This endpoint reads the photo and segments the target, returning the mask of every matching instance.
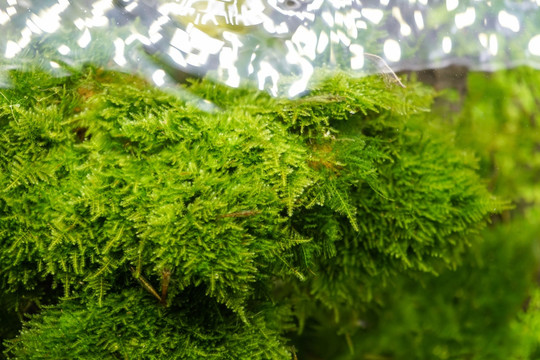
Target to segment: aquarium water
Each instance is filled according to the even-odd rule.
[[[157,86],[165,87],[175,83],[182,74],[211,77],[232,87],[248,82],[277,96],[295,97],[309,90],[310,84],[319,71],[340,69],[358,75],[376,73],[393,74],[398,71],[438,68],[450,65],[464,66],[473,70],[491,71],[522,65],[540,67],[540,0],[507,1],[449,0],[181,0],[174,1],[156,0],[0,0],[0,71],[2,86],[10,86],[5,74],[11,69],[35,66],[62,75],[87,64],[95,64],[104,68],[140,74]]]

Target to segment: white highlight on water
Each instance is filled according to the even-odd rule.
[[[498,40],[496,34],[490,34],[489,39],[489,51],[491,55],[496,56],[498,52]]]
[[[9,40],[6,45],[6,50],[4,55],[6,59],[14,58],[21,50],[20,46],[15,42],[10,40]]]
[[[498,22],[499,22],[501,26],[505,27],[513,31],[513,32],[517,32],[520,30],[520,26],[519,19],[515,16],[511,14],[504,10],[503,10],[498,13]]]
[[[401,35],[405,36],[409,36],[410,35],[412,31],[410,27],[405,21],[402,16],[401,12],[399,8],[395,6],[395,7],[392,8],[392,14],[395,19],[400,23],[400,31]]]
[[[382,19],[384,15],[383,11],[379,9],[365,8],[364,7],[361,11],[362,16],[363,16],[370,21],[375,24],[379,24]]]
[[[168,50],[168,54],[170,57],[174,62],[182,67],[187,67],[187,62],[184,56],[181,51],[171,45]]]
[[[128,63],[127,62],[127,61],[124,54],[125,49],[125,45],[124,41],[120,38],[116,38],[113,43],[114,43],[115,49],[115,55],[113,59],[117,65],[118,64],[119,66],[123,66]]]
[[[531,38],[528,44],[528,50],[532,55],[536,56],[540,56],[540,34],[538,34]]]
[[[319,36],[319,37],[316,50],[318,54],[320,54],[324,52],[329,43],[329,38],[326,32],[322,31]]]
[[[277,86],[279,78],[279,73],[272,66],[272,65],[265,61],[262,61],[260,65],[260,70],[258,73],[258,84],[259,90],[264,90],[266,83],[266,79],[270,77],[271,84],[270,91],[272,95],[277,96],[278,90]]]
[[[419,30],[423,30],[424,28],[424,22],[422,14],[419,10],[415,10],[414,12],[414,16],[415,22]]]
[[[82,35],[77,42],[80,47],[82,48],[86,48],[92,40],[91,35],[88,29],[85,29],[85,30]]]
[[[164,70],[160,69],[157,69],[152,75],[152,79],[157,86],[159,87],[165,84],[165,78],[166,74]]]
[[[455,23],[457,28],[460,29],[470,26],[474,23],[476,16],[476,12],[474,8],[472,7],[468,7],[465,12],[455,14]]]
[[[452,41],[450,37],[449,36],[445,36],[442,41],[442,47],[443,51],[445,54],[449,54],[451,52],[452,48]]]
[[[446,7],[448,11],[452,11],[456,9],[457,8],[459,4],[459,0],[446,0]]]
[[[131,12],[138,6],[138,3],[135,1],[131,3],[126,6],[125,9],[126,11]]]
[[[291,39],[293,43],[297,46],[298,52],[301,56],[305,56],[311,60],[314,61],[316,57],[316,52],[317,36],[315,32],[301,25],[293,35]]]
[[[68,46],[64,45],[62,45],[58,47],[58,52],[63,55],[65,55],[69,54],[71,50]]]
[[[355,44],[353,44],[349,46],[349,51],[350,49],[352,55],[350,60],[351,64],[351,69],[354,70],[358,70],[363,68],[364,66],[364,49],[361,45]]]
[[[481,45],[485,48],[489,47],[488,46],[488,38],[487,34],[483,33],[480,33],[478,36],[479,41]]]
[[[4,25],[6,23],[10,20],[10,16],[6,13],[4,12],[0,9],[0,25]]]
[[[400,60],[401,56],[401,48],[399,44],[396,40],[391,39],[387,39],[384,44],[383,50],[385,56],[388,60],[392,62],[396,62]]]

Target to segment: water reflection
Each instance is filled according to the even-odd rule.
[[[540,1],[447,1],[335,0],[192,0],[163,1],[155,0],[108,0],[71,2],[67,0],[0,0],[0,30],[4,36],[0,40],[3,68],[35,64],[54,72],[58,64],[76,67],[91,62],[108,68],[140,73],[158,86],[164,86],[175,81],[167,75],[171,69],[197,75],[208,75],[231,86],[237,86],[248,80],[275,95],[295,96],[305,91],[317,69],[325,68],[350,70],[359,75],[382,71],[415,70],[442,67],[450,64],[463,65],[476,70],[493,70],[525,64],[540,68]],[[373,54],[386,63],[388,67],[374,66],[371,61],[365,61],[366,54]]]

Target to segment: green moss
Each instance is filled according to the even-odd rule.
[[[540,230],[538,224],[531,226],[525,220],[510,225],[500,226],[483,233],[484,241],[474,247],[464,260],[464,264],[455,270],[445,271],[437,276],[395,277],[383,296],[385,304],[360,313],[349,313],[346,320],[333,326],[330,315],[317,319],[319,324],[309,327],[303,339],[304,352],[314,354],[313,358],[340,359],[460,359],[536,359],[534,352],[538,345],[538,321],[537,294],[530,301],[529,296],[538,291],[531,287],[537,264],[531,240]],[[346,338],[338,335],[340,331],[351,339],[351,351],[347,346]],[[325,346],[332,343],[333,347]]]
[[[184,297],[168,308],[155,306],[155,302],[136,289],[131,289],[108,295],[103,301],[75,299],[63,301],[61,305],[47,308],[41,314],[32,319],[32,329],[21,334],[21,342],[13,342],[13,347],[8,350],[16,354],[17,358],[50,359],[119,359],[134,358],[155,359],[170,358],[193,359],[278,359],[287,358],[290,350],[284,344],[280,332],[284,329],[278,328],[269,328],[266,323],[281,324],[288,314],[275,308],[261,311],[251,318],[252,325],[238,324],[237,317],[227,309],[217,305],[206,296],[203,288],[194,288],[184,293]]]
[[[459,145],[471,149],[477,153],[481,160],[481,173],[490,179],[490,186],[494,192],[514,201],[518,205],[517,212],[524,213],[532,211],[534,217],[538,214],[537,210],[540,199],[540,189],[537,184],[540,180],[540,114],[538,110],[540,102],[540,72],[524,67],[509,71],[503,71],[492,74],[472,74],[468,80],[469,94],[463,111],[455,120]]]
[[[387,297],[386,284],[400,274],[437,274],[457,267],[488,221],[489,215],[507,207],[489,193],[476,171],[477,164],[472,154],[455,147],[452,137],[440,130],[439,121],[428,113],[433,92],[413,82],[405,89],[389,86],[377,77],[357,79],[341,74],[322,80],[313,92],[297,100],[276,99],[248,88],[232,89],[206,81],[195,81],[185,86],[189,92],[216,105],[215,111],[205,111],[168,93],[164,93],[131,76],[91,69],[56,79],[39,72],[11,72],[13,87],[0,93],[0,287],[6,295],[32,290],[33,300],[52,303],[29,321],[17,338],[7,343],[7,355],[16,358],[59,358],[71,353],[80,358],[221,358],[242,359],[291,358],[294,332],[313,331],[313,322],[328,312],[339,332],[348,334],[349,313],[362,313]],[[61,296],[51,291],[55,286],[63,291]]]

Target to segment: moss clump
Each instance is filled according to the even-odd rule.
[[[540,102],[540,72],[525,67],[513,70],[503,71],[492,74],[471,74],[468,82],[469,94],[463,110],[454,120],[459,146],[476,151],[481,161],[481,174],[490,180],[489,186],[495,193],[513,201],[518,206],[512,215],[524,215],[533,220],[540,215],[538,210],[540,202],[540,140],[540,114],[538,110]]]
[[[476,173],[476,159],[454,146],[452,137],[439,130],[428,112],[433,93],[416,83],[405,89],[388,86],[378,77],[356,79],[340,74],[321,82],[309,95],[297,100],[279,100],[250,89],[231,89],[205,81],[188,84],[186,90],[217,105],[214,112],[204,111],[189,102],[152,88],[135,77],[91,69],[61,79],[37,72],[11,72],[11,89],[3,90],[0,99],[0,286],[4,294],[26,293],[25,304],[50,303],[28,322],[15,340],[7,342],[7,356],[24,359],[62,358],[66,353],[81,358],[178,358],[283,359],[293,357],[291,337],[309,327],[320,315],[330,311],[338,329],[350,339],[350,323],[359,323],[360,313],[385,297],[385,283],[400,273],[435,274],[458,265],[463,254],[485,226],[489,215],[506,206],[491,196]]]
[[[540,349],[538,339],[540,328],[538,305],[538,291],[532,280],[538,263],[533,251],[532,242],[540,231],[540,225],[521,220],[514,223],[497,226],[482,233],[483,241],[475,245],[464,259],[463,264],[455,270],[442,271],[438,276],[396,276],[382,297],[384,301],[384,306],[373,306],[357,315],[356,322],[349,322],[342,332],[347,331],[352,351],[347,348],[347,339],[339,335],[339,329],[331,325],[332,314],[319,314],[318,327],[308,326],[301,340],[302,350],[315,358],[332,359],[407,359],[411,357],[422,360],[445,359],[537,359]]]
[[[338,338],[336,328],[322,326],[305,334],[302,340],[306,351],[324,358],[341,359],[357,358],[368,359],[536,359],[540,358],[540,324],[538,274],[538,251],[540,228],[540,178],[539,153],[540,135],[538,128],[538,104],[540,100],[540,72],[529,68],[519,68],[492,74],[470,73],[468,80],[468,94],[461,110],[452,116],[448,116],[449,111],[432,114],[440,119],[438,128],[449,133],[455,132],[457,145],[478,155],[479,171],[495,194],[511,200],[514,206],[495,216],[493,224],[481,233],[482,240],[470,248],[461,265],[454,270],[443,270],[437,277],[421,275],[412,278],[404,274],[393,278],[391,288],[381,296],[385,301],[384,306],[378,307],[373,306],[360,314],[361,326],[350,325],[348,329],[354,354],[346,349],[347,340]],[[319,323],[326,324],[332,315],[319,316]],[[314,348],[311,344],[333,344],[335,347],[322,346]]]

